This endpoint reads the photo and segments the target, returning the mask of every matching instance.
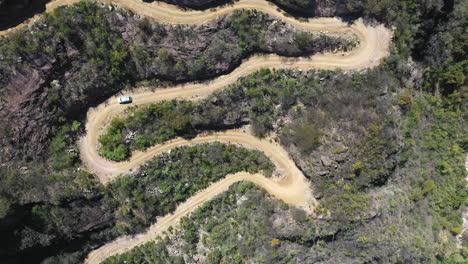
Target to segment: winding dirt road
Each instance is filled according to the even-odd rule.
[[[144,233],[133,237],[122,237],[95,250],[89,254],[86,263],[99,263],[110,256],[123,253],[160,235],[170,226],[176,225],[182,217],[186,216],[204,203],[225,190],[234,183],[240,181],[251,181],[265,189],[274,196],[290,204],[301,207],[309,211],[313,209],[317,203],[311,192],[311,185],[283,148],[274,143],[256,138],[239,130],[234,130],[197,137],[189,141],[179,138],[151,148],[144,152],[135,152],[129,161],[118,163],[103,159],[98,152],[98,137],[114,117],[124,114],[126,106],[117,104],[117,97],[113,97],[104,103],[88,112],[86,127],[87,133],[79,142],[81,158],[87,169],[97,175],[102,183],[106,183],[118,176],[138,167],[155,156],[178,146],[197,144],[217,141],[238,144],[244,147],[263,151],[276,165],[282,176],[280,180],[268,179],[260,174],[253,175],[243,172],[228,176],[196,194],[179,206],[174,213],[161,218]],[[133,105],[141,105],[174,99],[196,100],[235,82],[239,77],[246,76],[262,68],[305,69],[330,69],[357,70],[375,67],[387,56],[392,35],[390,30],[381,25],[373,26],[365,25],[360,19],[350,26],[335,18],[320,18],[301,21],[287,16],[274,5],[262,0],[241,0],[232,5],[219,7],[214,10],[198,11],[184,11],[174,6],[158,2],[146,3],[139,0],[100,0],[105,3],[115,3],[163,23],[184,24],[193,24],[205,22],[238,9],[256,9],[281,19],[303,30],[312,31],[323,31],[334,34],[353,34],[361,41],[358,47],[347,53],[319,54],[310,57],[292,58],[285,58],[273,54],[253,56],[246,60],[234,71],[206,83],[190,83],[153,91],[143,88],[129,94],[134,100]],[[50,12],[57,7],[74,3],[79,0],[54,0],[47,5],[46,11]],[[32,23],[41,16],[37,15],[32,19],[14,28],[0,32],[4,36]]]
[[[230,130],[225,132],[215,133],[204,136],[199,136],[189,141],[181,138],[176,139],[164,144],[154,147],[147,152],[143,153],[136,158],[135,162],[139,163],[178,146],[198,144],[212,142],[233,143],[248,148],[263,151],[273,162],[282,175],[281,179],[276,181],[265,177],[260,174],[251,174],[244,172],[229,175],[193,196],[185,202],[179,205],[174,213],[165,216],[157,219],[157,223],[152,225],[145,233],[134,236],[124,236],[95,250],[89,254],[86,263],[99,263],[111,256],[117,254],[121,254],[139,245],[141,245],[159,236],[171,226],[176,226],[182,217],[186,216],[207,201],[219,194],[225,191],[233,184],[240,181],[247,181],[252,182],[266,190],[267,192],[289,204],[293,204],[310,212],[318,203],[313,196],[311,190],[311,185],[294,163],[289,157],[288,153],[278,144],[256,138],[250,135],[237,130]],[[129,168],[134,165],[128,163],[119,166]]]
[[[288,203],[310,211],[318,204],[311,193],[311,185],[289,156],[287,152],[278,145],[257,138],[237,130],[196,137],[189,141],[179,138],[151,148],[144,152],[135,152],[129,161],[118,163],[104,159],[98,153],[98,137],[114,117],[124,114],[126,107],[117,103],[116,96],[98,107],[89,111],[86,127],[87,133],[79,142],[81,157],[88,170],[94,172],[105,183],[130,170],[138,167],[156,155],[178,146],[218,141],[222,142],[239,144],[245,147],[263,151],[276,165],[283,177],[279,180],[268,179],[259,174],[252,175],[244,172],[230,175],[198,193],[179,206],[174,213],[161,218],[144,233],[133,237],[125,236],[91,252],[85,263],[99,263],[110,256],[123,253],[160,235],[170,226],[175,226],[184,217],[204,203],[225,190],[234,183],[240,181],[250,181],[265,189],[274,196]],[[284,20],[304,30],[332,32],[338,34],[354,34],[360,41],[360,45],[349,53],[319,54],[310,57],[296,58],[285,58],[273,54],[269,55],[253,56],[246,60],[235,70],[229,74],[221,76],[209,82],[201,83],[189,83],[155,91],[144,89],[128,94],[134,98],[134,106],[174,99],[182,99],[195,100],[221,89],[234,82],[240,77],[249,75],[262,68],[307,69],[331,69],[358,70],[377,66],[387,54],[392,33],[383,26],[367,26],[360,20],[350,26],[335,18],[312,19],[302,22],[286,16],[274,6],[262,0],[242,0],[231,6],[219,8],[214,11],[193,11],[185,12],[167,4],[157,3],[149,4],[127,0],[118,0],[121,5],[161,22],[186,24],[201,23],[241,8],[255,8]]]
[[[362,21],[357,21],[351,27],[335,18],[311,19],[307,24],[312,28],[323,31],[339,31],[344,34],[353,34],[359,37],[360,45],[348,53],[318,54],[310,57],[286,58],[274,54],[253,56],[243,61],[240,66],[230,73],[219,77],[209,82],[183,84],[168,88],[154,91],[146,88],[126,94],[133,97],[134,101],[133,105],[141,105],[175,99],[195,100],[208,95],[233,83],[240,77],[246,76],[255,72],[262,68],[302,69],[307,70],[312,68],[323,69],[335,69],[356,70],[374,67],[388,54],[388,49],[392,33],[383,26],[372,26],[364,25]],[[104,103],[88,112],[86,125],[87,135],[80,140],[81,157],[88,169],[98,175],[103,184],[121,174],[127,173],[129,169],[137,167],[152,157],[151,149],[146,152],[135,152],[129,161],[121,163],[111,162],[101,157],[98,152],[98,137],[113,118],[123,114],[127,106],[118,104],[117,99],[116,95]]]

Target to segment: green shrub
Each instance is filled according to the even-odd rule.
[[[279,239],[275,238],[270,241],[270,246],[274,248],[277,247],[279,247],[281,245],[281,241]]]
[[[370,242],[371,240],[370,238],[365,236],[362,236],[356,239],[356,241],[360,243],[366,244]]]
[[[309,33],[303,32],[297,33],[296,40],[300,49],[307,49],[312,43],[313,37]]]
[[[11,204],[11,203],[8,199],[4,198],[0,198],[0,219],[5,218],[8,214],[10,210]]]
[[[106,130],[104,134],[99,137],[99,143],[101,143],[100,154],[103,156],[112,160],[119,161],[125,160],[129,156],[130,152],[128,148],[123,142],[123,134],[126,130],[125,129],[125,121],[120,119],[114,119]]]
[[[262,172],[271,177],[274,166],[264,154],[258,151],[249,150],[231,145],[226,145],[219,143],[197,145],[190,147],[181,147],[172,149],[170,153],[164,153],[150,161],[141,167],[140,174],[122,177],[109,184],[108,190],[119,203],[119,211],[127,213],[117,215],[118,223],[121,233],[140,231],[151,223],[155,216],[165,215],[173,211],[178,204],[183,202],[198,191],[208,187],[212,183],[230,174],[242,171],[253,173]],[[192,241],[197,238],[194,237],[195,231],[185,233],[185,240]],[[239,187],[241,192],[244,187]],[[94,187],[92,181],[90,187]]]
[[[308,154],[320,146],[320,133],[316,128],[309,124],[304,123],[302,124],[298,124],[292,127],[293,139],[294,144],[304,153]]]
[[[424,181],[422,193],[425,194],[429,192],[430,192],[436,188],[436,186],[434,180],[429,180],[425,182]]]

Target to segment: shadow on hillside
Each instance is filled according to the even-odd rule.
[[[206,10],[208,9],[220,7],[224,5],[233,3],[236,1],[234,0],[142,0],[142,1],[147,3],[158,2],[164,2],[170,4],[175,5],[182,9]]]
[[[0,30],[4,30],[18,25],[37,14],[45,11],[46,5],[50,0],[4,0],[0,6]]]

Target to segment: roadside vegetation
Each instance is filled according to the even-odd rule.
[[[172,263],[189,263],[199,261],[206,263],[243,263],[252,261],[262,263],[291,263],[304,262],[310,253],[306,250],[308,245],[316,244],[319,238],[318,233],[325,232],[324,227],[307,216],[304,211],[287,205],[270,197],[267,193],[250,183],[238,183],[230,187],[229,191],[225,192],[192,213],[188,218],[183,218],[179,227],[169,228],[167,234],[170,238],[164,236],[157,240],[136,248],[122,255],[113,256],[102,263],[107,264],[121,263],[128,261],[135,263],[157,263],[162,260]]]
[[[464,164],[468,150],[468,144],[466,120],[467,113],[463,106],[455,103],[450,99],[431,96],[420,98],[415,98],[409,114],[410,118],[406,122],[406,151],[402,153],[403,158],[401,162],[405,162],[406,174],[415,175],[408,180],[412,187],[410,199],[417,204],[427,203],[434,220],[432,224],[432,229],[439,232],[458,234],[462,232],[462,220],[459,208],[468,203],[468,183],[465,179],[465,169]],[[414,167],[416,163],[424,164],[424,166]],[[422,122],[430,125],[429,127],[423,126]],[[420,169],[415,172],[415,168]]]
[[[390,112],[376,102],[389,104],[388,99],[375,98],[380,91],[363,92],[368,86],[378,82],[383,75],[388,85],[394,90],[395,80],[378,69],[365,74],[356,74],[338,73],[338,77],[333,77],[331,71],[311,71],[300,73],[295,71],[262,69],[258,72],[239,80],[222,91],[216,93],[203,100],[196,102],[174,100],[146,106],[130,108],[127,117],[114,119],[100,139],[102,155],[112,160],[122,160],[128,158],[133,150],[142,150],[178,136],[190,136],[205,130],[222,129],[250,124],[255,135],[263,137],[275,132],[283,144],[297,146],[303,154],[309,154],[320,146],[321,135],[329,129],[349,130],[356,137],[361,137],[357,134],[369,134],[370,137],[382,134],[382,129],[394,126],[391,122],[385,122],[385,118],[391,118]],[[344,116],[353,120],[342,129],[337,123],[344,122]],[[314,111],[317,107],[326,111],[321,117]],[[372,144],[367,137],[362,144]],[[391,152],[396,146],[388,146]],[[386,150],[385,145],[381,150],[384,154]],[[345,113],[350,110],[357,113]],[[370,102],[362,104],[366,99]],[[326,124],[332,120],[334,124]],[[381,142],[373,144],[386,144]]]
[[[206,263],[243,263],[247,262],[274,263],[298,263],[317,262],[325,259],[342,263],[350,262],[383,261],[395,262],[400,260],[415,261],[419,263],[433,263],[434,259],[424,253],[434,253],[432,248],[424,248],[425,244],[416,235],[421,231],[414,232],[410,230],[400,231],[405,226],[394,221],[389,227],[373,231],[386,233],[377,238],[370,230],[363,230],[361,225],[354,225],[358,233],[346,232],[330,227],[329,221],[311,218],[302,210],[289,206],[271,197],[267,193],[250,183],[237,183],[225,192],[192,213],[189,217],[183,219],[178,227],[170,227],[160,238],[135,248],[124,254],[113,256],[105,260],[103,264],[110,264],[127,262],[138,263],[157,263],[162,260],[172,263],[189,263],[199,261]],[[467,255],[467,251],[461,251],[435,263],[444,263],[462,264]],[[412,251],[401,254],[395,250],[405,243],[416,244]],[[371,248],[379,247],[378,251]],[[420,242],[414,242],[415,237]],[[376,243],[383,244],[380,247]]]
[[[122,177],[111,183],[106,187],[109,193],[119,204],[115,211],[116,221],[116,227],[121,234],[133,234],[142,231],[155,221],[155,216],[163,216],[174,211],[177,205],[183,202],[196,193],[229,174],[244,171],[251,173],[263,172],[266,176],[270,176],[275,168],[269,159],[262,152],[249,150],[231,145],[226,145],[219,143],[174,148],[168,153],[162,154],[140,168],[136,175]]]

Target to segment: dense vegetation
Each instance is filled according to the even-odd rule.
[[[221,129],[250,123],[256,135],[262,137],[273,131],[277,133],[283,144],[297,146],[304,154],[309,154],[320,145],[320,134],[336,128],[347,138],[360,138],[372,124],[369,136],[381,135],[384,128],[391,130],[391,113],[385,107],[389,99],[384,97],[378,98],[380,90],[368,91],[369,86],[376,84],[385,78],[387,87],[380,88],[395,89],[395,79],[379,69],[363,74],[334,73],[329,71],[311,71],[298,74],[293,71],[263,69],[256,73],[240,80],[226,89],[198,102],[173,101],[128,109],[130,113],[127,117],[114,120],[99,140],[102,145],[101,154],[113,160],[121,160],[127,158],[133,150],[142,150],[177,136],[191,135],[205,129]],[[388,148],[374,150],[381,155],[386,155],[394,150],[396,146],[388,146]],[[317,116],[315,109],[323,109],[324,113]],[[361,138],[368,145],[373,143],[366,138]],[[386,137],[391,139],[392,135],[387,133]],[[347,113],[351,108],[355,113]],[[279,122],[277,126],[272,127],[275,122]],[[344,142],[346,146],[352,142]],[[378,163],[377,159],[371,163]],[[362,101],[368,102],[362,105]]]
[[[458,209],[468,201],[468,187],[464,175],[466,171],[464,166],[465,156],[467,152],[468,143],[466,121],[467,112],[449,99],[443,99],[431,96],[415,99],[406,124],[406,150],[402,155],[402,162],[406,162],[405,173],[415,175],[407,180],[412,186],[410,199],[417,204],[428,203],[430,214],[434,219],[432,225],[433,230],[443,230],[458,235],[462,230],[462,220]],[[431,128],[425,128],[422,123],[431,123]],[[419,163],[426,166],[413,166]]]
[[[320,238],[317,234],[327,231],[325,227],[315,222],[300,209],[292,208],[281,202],[270,197],[263,191],[249,183],[240,183],[230,187],[229,191],[220,195],[197,210],[188,218],[182,219],[180,227],[169,229],[172,239],[162,238],[158,241],[145,244],[123,255],[111,257],[103,263],[108,264],[128,262],[137,263],[158,263],[162,260],[172,263],[190,263],[194,262],[213,263],[245,263],[251,261],[257,263],[304,263],[307,258],[307,245],[316,243]]]
[[[230,145],[225,145],[217,143],[187,147],[175,148],[169,153],[165,153],[142,167],[136,175],[120,178],[113,182],[107,187],[119,204],[116,210],[117,228],[120,233],[134,233],[143,231],[145,227],[154,222],[154,216],[163,216],[175,210],[176,205],[184,201],[198,191],[205,188],[229,174],[244,171],[254,173],[262,171],[267,175],[271,175],[275,166],[259,151],[248,150]]]

